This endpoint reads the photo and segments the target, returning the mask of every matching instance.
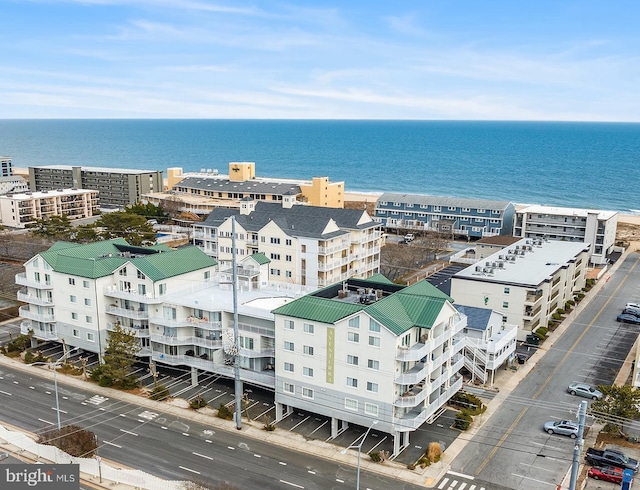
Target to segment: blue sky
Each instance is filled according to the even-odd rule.
[[[524,0],[306,1],[110,0],[22,1],[0,0],[0,118],[231,118],[513,120],[640,121],[640,3],[635,0]]]

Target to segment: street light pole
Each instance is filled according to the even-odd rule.
[[[61,431],[61,422],[59,402],[59,398],[57,380],[57,371],[58,363],[66,359],[67,356],[72,352],[79,349],[79,347],[75,347],[67,352],[55,362],[49,364],[53,368],[54,374],[54,384],[56,405],[57,421],[58,430]]]
[[[360,472],[361,454],[361,450],[364,443],[368,435],[372,429],[379,421],[375,420],[371,424],[367,430],[364,434],[359,444],[349,446],[340,452],[345,455],[347,449],[358,449],[357,467],[356,486],[356,490],[360,490]]]

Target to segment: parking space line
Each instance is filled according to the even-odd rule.
[[[308,416],[305,418],[297,424],[292,427],[289,431],[292,431],[305,422],[310,418],[312,417]]]
[[[324,423],[323,423],[311,432],[310,435],[314,434],[317,431],[323,427],[328,423],[328,420],[325,420]]]
[[[179,467],[179,468],[199,475],[200,474],[201,474],[200,472],[186,467],[180,466]]]

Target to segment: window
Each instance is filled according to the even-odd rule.
[[[294,364],[292,363],[285,362],[284,365],[284,370],[288,372],[294,372]]]
[[[505,287],[504,290],[504,294],[508,294],[510,293],[510,289],[509,287]]]
[[[123,268],[119,270],[118,274],[121,276],[126,276],[127,274],[126,268]]]
[[[77,329],[73,329],[73,336],[77,338],[79,338],[80,334],[79,336],[79,330]]]
[[[294,351],[294,344],[293,342],[285,341],[284,344],[284,349],[290,351]]]
[[[504,308],[508,308],[509,304],[508,302],[503,302],[502,307]]]
[[[309,377],[313,377],[313,368],[305,367],[303,369],[303,375]]]
[[[69,285],[75,285],[75,279],[73,278],[68,278],[68,281]]]
[[[505,323],[508,321],[508,317],[507,316],[503,316],[502,318],[502,322]]]
[[[345,398],[345,408],[349,410],[357,411],[358,407],[358,403],[357,400],[352,399],[348,398]]]
[[[286,246],[292,246],[292,239],[286,239],[285,242]]]
[[[86,323],[92,323],[92,316],[86,316],[85,319]]]
[[[369,331],[374,332],[380,332],[380,324],[375,321],[376,320],[370,319],[369,326]]]
[[[270,271],[270,273],[271,275],[280,276],[281,274],[280,270],[278,269],[271,268]]]
[[[380,347],[380,337],[373,336],[369,336],[369,345],[375,347]]]
[[[312,346],[304,345],[303,348],[303,353],[307,355],[314,355],[314,347]]]
[[[348,322],[348,326],[351,328],[359,328],[359,318],[357,315],[356,317],[350,318]]]
[[[347,363],[351,365],[358,365],[358,356],[348,355],[347,358]]]
[[[348,341],[351,342],[359,342],[359,334],[356,332],[348,332]]]
[[[280,238],[275,237],[271,237],[270,239],[270,243],[273,244],[280,244]]]
[[[303,244],[301,246],[301,253],[306,253],[306,246],[307,245]]]
[[[40,281],[40,274],[39,272],[35,272],[34,275],[35,281],[39,283]]]
[[[290,255],[285,255],[285,260],[289,262],[292,262],[292,256]]]
[[[313,334],[314,332],[314,325],[312,324],[304,323],[303,327],[303,331],[306,333]]]
[[[95,341],[95,338],[94,333],[89,333],[91,332],[87,333],[87,340],[93,342]]]
[[[159,294],[162,295],[166,294],[167,288],[166,284],[164,282],[163,284],[159,284]]]
[[[85,280],[83,280],[83,288],[87,288],[87,290],[90,286],[90,285],[89,281]]]
[[[138,284],[138,294],[142,295],[146,295],[146,285],[144,284]]]
[[[74,320],[78,320],[78,314],[74,312],[71,313],[71,318]]]
[[[313,389],[307,388],[303,388],[302,391],[302,397],[310,399],[312,399],[314,398],[314,394]]]
[[[285,272],[285,276],[288,278],[292,278],[292,271],[288,270]]]
[[[248,337],[240,336],[239,339],[240,347],[250,350],[254,350],[254,339],[250,337]]]
[[[77,297],[74,295],[70,295],[70,302],[75,303],[77,302]]]
[[[347,377],[347,386],[355,388],[357,388],[358,384],[358,380],[355,378]]]
[[[283,391],[286,393],[294,394],[295,390],[295,386],[292,384],[288,383],[284,383],[283,386]]]
[[[91,299],[89,298],[85,298],[84,301],[85,306],[91,306]]]
[[[294,330],[294,321],[290,320],[285,320],[284,323],[284,328],[287,329]]]
[[[146,276],[139,270],[137,270],[137,278],[140,279],[146,279]]]
[[[280,260],[280,254],[276,253],[271,253],[270,255],[270,259],[275,260]]]
[[[367,391],[375,393],[378,393],[378,384],[376,383],[371,382],[367,382]]]
[[[378,360],[368,359],[368,368],[376,370],[379,370],[379,362]]]
[[[364,410],[367,415],[371,415],[375,417],[378,417],[379,410],[377,405],[368,403],[365,403],[365,408]]]
[[[210,279],[211,273],[210,271],[204,271],[204,279],[205,281]]]

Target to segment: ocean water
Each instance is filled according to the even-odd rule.
[[[640,124],[620,123],[494,122],[455,121],[341,121],[311,120],[0,120],[0,154],[10,156],[15,167],[59,164],[158,170],[181,166],[186,172],[212,168],[227,174],[229,161],[256,161],[256,174],[260,176],[309,179],[314,176],[328,176],[331,181],[344,181],[347,191],[370,192],[399,192],[505,200],[521,203],[614,210],[629,214],[640,214]]]

